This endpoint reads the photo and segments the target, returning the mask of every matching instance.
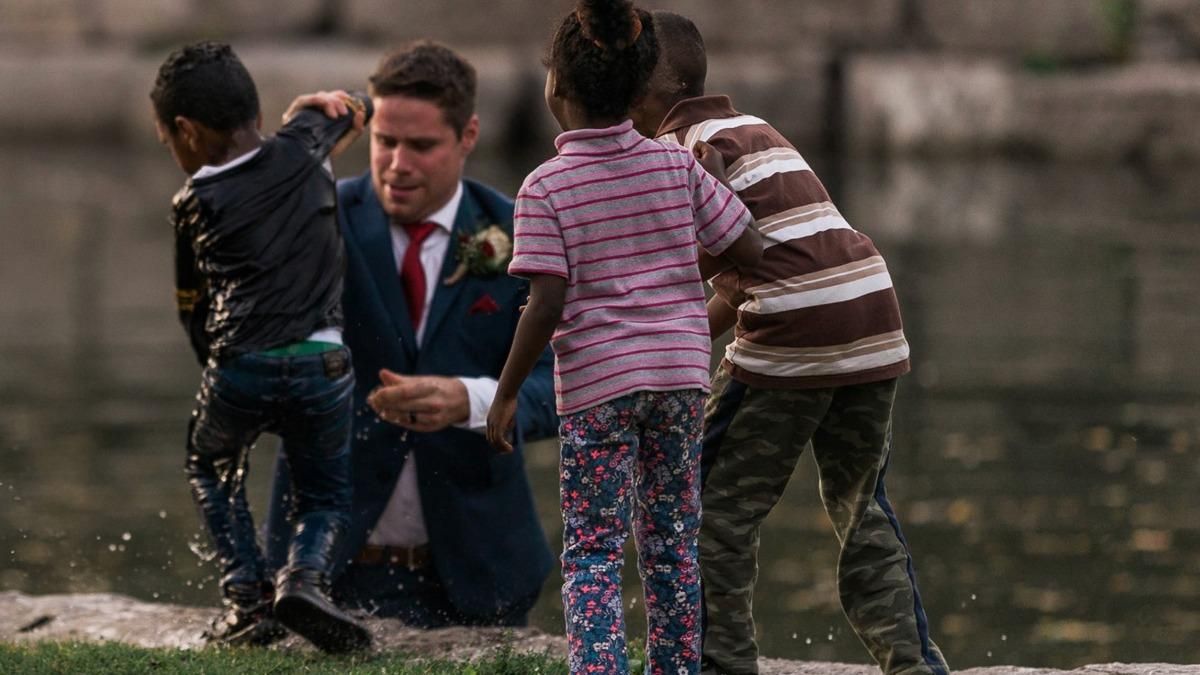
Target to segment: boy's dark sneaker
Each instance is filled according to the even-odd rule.
[[[368,649],[371,644],[371,637],[366,628],[336,606],[328,597],[325,575],[315,570],[301,568],[293,569],[284,568],[277,579],[274,609],[277,620],[292,631],[302,636],[323,651],[331,653],[344,653]]]
[[[281,639],[287,635],[287,631],[272,615],[272,605],[268,600],[249,608],[232,605],[228,606],[213,621],[209,629],[204,632],[203,637],[208,643],[226,646],[266,646]]]

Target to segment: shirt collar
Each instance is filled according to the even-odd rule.
[[[599,153],[624,151],[632,147],[645,138],[633,129],[633,120],[626,120],[618,125],[601,129],[591,128],[573,130],[564,132],[556,137],[555,144],[560,155],[585,154],[593,155]]]
[[[422,222],[432,222],[439,226],[439,228],[448,232],[452,232],[464,191],[461,179],[457,185],[456,191],[453,195],[441,208],[424,218]]]
[[[204,165],[193,174],[192,179],[199,179],[214,175],[222,172],[227,171],[248,161],[258,154],[262,148],[260,147],[254,149],[218,166]]]
[[[730,98],[725,95],[707,95],[682,100],[676,103],[664,118],[655,135],[659,137],[708,120],[715,119],[736,117],[742,114],[733,108]]]

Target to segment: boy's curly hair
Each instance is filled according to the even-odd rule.
[[[176,130],[175,117],[182,116],[193,119],[217,131],[230,131],[256,121],[260,111],[258,94],[252,77],[229,45],[221,42],[204,41],[186,45],[171,53],[160,67],[150,96],[157,117],[173,134]]]
[[[554,35],[546,65],[554,71],[559,94],[578,103],[592,116],[621,118],[645,93],[649,78],[658,60],[659,49],[651,14],[636,8],[631,0],[580,0],[577,9],[565,17]]]
[[[476,72],[473,66],[450,48],[431,40],[421,40],[409,44],[385,55],[369,79],[369,93],[374,97],[400,95],[429,101],[441,108],[447,122],[460,137],[475,111]]]

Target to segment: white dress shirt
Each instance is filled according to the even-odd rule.
[[[411,547],[427,543],[428,537],[420,502],[415,454],[410,452],[388,503],[368,538],[368,544]],[[441,271],[446,254],[453,254],[450,250],[453,226],[463,194],[461,181],[454,195],[443,207],[426,218],[437,226],[421,244],[420,261],[426,280],[426,296],[420,326],[416,332],[418,346],[423,342],[425,328],[433,296],[442,285]],[[486,417],[497,388],[497,380],[485,377],[477,378],[458,377],[467,389],[470,410],[467,421],[456,426],[483,434],[486,430]],[[394,225],[390,228],[397,277],[409,244],[409,237],[402,227]]]

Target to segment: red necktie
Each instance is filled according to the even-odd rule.
[[[422,222],[401,225],[409,236],[409,243],[403,258],[400,270],[400,276],[413,328],[419,329],[425,303],[427,284],[420,257],[422,243],[437,226],[434,222]]]

